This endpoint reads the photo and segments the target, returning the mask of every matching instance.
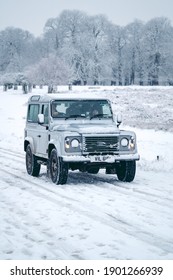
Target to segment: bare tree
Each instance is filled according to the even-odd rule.
[[[124,71],[126,72],[126,76],[128,80],[128,84],[135,84],[139,83],[141,85],[145,82],[143,81],[144,77],[144,67],[143,46],[143,33],[144,25],[141,21],[137,20],[134,21],[134,22],[130,24],[125,27],[125,31],[126,43],[125,50],[124,54],[126,63],[125,64]]]
[[[148,84],[153,85],[158,85],[159,83],[160,74],[163,69],[165,65],[165,59],[169,59],[169,54],[167,58],[166,56],[166,52],[165,52],[168,46],[170,41],[172,41],[171,27],[170,22],[167,18],[162,17],[160,18],[156,18],[151,20],[146,24],[145,31],[145,43],[146,49],[144,50],[147,63],[148,80]]]
[[[10,72],[17,72],[22,71],[25,66],[30,63],[33,63],[31,55],[30,48],[32,45],[34,41],[34,37],[27,31],[23,31],[22,29],[14,28],[6,28],[4,31],[0,32],[0,69],[1,71]]]
[[[26,74],[28,78],[28,80],[34,84],[48,85],[48,86],[52,87],[55,85],[63,85],[68,83],[69,82],[70,74],[70,70],[66,63],[56,56],[52,55],[47,58],[43,58],[38,64],[34,66],[29,68],[26,72]]]

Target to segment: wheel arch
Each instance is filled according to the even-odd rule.
[[[55,145],[52,143],[50,143],[48,147],[48,158],[50,158],[51,151],[54,149],[56,149]]]
[[[24,144],[24,150],[26,153],[27,146],[30,144],[32,152],[34,152],[34,148],[33,139],[29,137],[27,137],[26,139],[25,137]]]

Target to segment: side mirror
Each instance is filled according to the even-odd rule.
[[[44,124],[44,115],[42,114],[38,114],[38,123],[40,124]]]
[[[122,116],[119,112],[117,115],[117,122],[118,128],[119,126],[122,122]]]

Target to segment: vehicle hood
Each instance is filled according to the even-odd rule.
[[[64,131],[77,132],[80,134],[100,133],[102,134],[107,133],[105,134],[112,133],[119,133],[119,129],[117,129],[116,125],[108,124],[110,125],[105,124],[101,125],[95,124],[88,124],[84,123],[86,124],[65,124],[57,125],[53,127],[53,131]]]

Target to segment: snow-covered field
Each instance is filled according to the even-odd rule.
[[[108,96],[112,101],[114,110],[122,113],[124,122],[120,127],[133,129],[137,135],[139,152],[142,158],[137,164],[137,173],[134,182],[130,183],[119,182],[114,175],[107,175],[101,170],[98,175],[92,175],[76,172],[70,172],[67,184],[62,186],[55,186],[46,176],[46,171],[43,167],[39,178],[34,178],[26,174],[25,165],[25,155],[23,149],[23,139],[26,111],[26,103],[31,94],[23,94],[21,90],[4,92],[0,88],[0,259],[63,259],[146,259],[173,259],[173,141],[173,87],[89,87],[73,87],[73,91],[83,94],[91,94],[95,92],[100,96]],[[31,93],[33,94],[45,91],[38,88]],[[64,92],[68,88],[62,88]]]

